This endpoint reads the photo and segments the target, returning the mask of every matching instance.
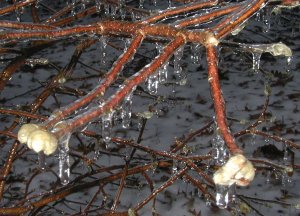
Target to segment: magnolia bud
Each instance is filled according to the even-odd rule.
[[[23,125],[22,125],[18,132],[18,139],[20,143],[25,144],[26,144],[26,143],[28,139],[29,134],[34,131],[40,128],[41,127],[35,124],[25,124]]]
[[[34,151],[38,153],[38,152],[42,151],[47,155],[54,153],[57,148],[58,144],[58,140],[57,139],[52,133],[45,130],[39,129],[34,131],[29,135],[27,142],[28,147],[33,149]]]
[[[237,154],[233,156],[214,174],[213,179],[215,184],[222,185],[227,185],[229,186],[235,183],[236,184],[240,186],[246,186],[254,179],[255,173],[255,169],[250,161],[247,159],[241,154]]]

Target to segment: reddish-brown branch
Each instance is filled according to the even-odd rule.
[[[175,39],[166,46],[163,53],[159,55],[156,59],[154,59],[150,65],[144,68],[129,79],[125,81],[122,87],[101,106],[99,107],[95,107],[86,112],[82,115],[76,117],[71,121],[69,123],[65,128],[58,130],[55,134],[59,137],[80,127],[97,118],[103,114],[107,112],[111,112],[115,108],[118,106],[125,96],[131,92],[135,87],[143,82],[153,73],[159,68],[170,58],[173,53],[177,48],[185,43],[185,38],[179,35]]]
[[[176,15],[186,12],[195,11],[193,10],[198,10],[209,7],[217,5],[218,1],[214,0],[209,0],[209,1],[197,3],[186,6],[186,5],[172,9],[167,10],[162,13],[154,15],[148,18],[141,21],[139,22],[146,23],[153,23],[165,18]]]
[[[8,156],[5,162],[4,166],[1,170],[0,181],[0,200],[2,199],[5,186],[6,179],[8,176],[10,171],[13,164],[14,159],[16,155],[18,147],[19,147],[19,143],[18,142],[14,142],[11,149],[8,154]]]
[[[217,63],[218,59],[216,51],[216,48],[211,45],[206,47],[207,56],[208,74],[208,80],[210,85],[211,93],[213,99],[216,118],[217,125],[219,130],[225,141],[228,148],[232,154],[242,153],[242,150],[237,146],[233,137],[227,124],[225,109],[225,102],[222,95],[219,78],[218,72],[218,68]]]
[[[1,8],[0,11],[0,15],[2,15],[13,12],[25,6],[30,5],[36,2],[36,0],[24,0],[26,1],[21,1],[14,4],[10,6],[4,7],[6,8]]]
[[[207,14],[201,15],[197,17],[187,19],[182,21],[177,24],[176,25],[177,28],[181,28],[194,25],[200,24],[204,22],[208,22],[213,20],[221,16],[223,16],[230,13],[235,11],[240,8],[240,5],[233,5],[233,6],[225,8],[222,8],[211,12]]]
[[[21,207],[1,208],[0,209],[1,214],[6,215],[10,215],[23,214],[33,209],[34,208],[38,208],[46,205],[50,203],[58,200],[78,191],[80,191],[85,188],[89,188],[100,184],[106,184],[121,178],[123,175],[123,171],[118,173],[110,175],[110,176],[95,180],[90,182],[79,184],[77,184],[73,186],[68,186],[60,190],[55,192],[52,194],[37,201]],[[128,170],[128,175],[132,175],[134,174],[143,172],[151,168],[152,164],[147,164],[147,165],[135,167],[131,169]],[[158,167],[169,167],[172,165],[168,162],[162,161],[158,163]]]
[[[229,17],[225,19],[212,29],[217,32],[216,37],[217,38],[222,38],[229,34],[238,26],[243,23],[255,13],[265,5],[266,0],[252,0],[250,1],[246,1],[245,3],[244,10],[238,11],[234,13]]]
[[[141,202],[134,208],[135,212],[136,212],[142,208],[144,206],[152,199],[158,194],[162,191],[164,190],[171,185],[174,184],[175,181],[182,176],[183,176],[188,169],[188,167],[184,167],[184,168],[180,170],[175,174],[167,181],[162,185],[154,191],[152,192],[150,196],[149,196]]]
[[[115,63],[112,68],[106,75],[105,79],[101,82],[99,86],[97,87],[87,95],[84,97],[76,101],[72,104],[70,106],[63,108],[59,113],[58,112],[56,117],[47,122],[46,127],[49,128],[53,127],[54,125],[62,119],[75,111],[86,104],[90,103],[96,98],[103,96],[108,87],[114,82],[117,77],[117,76],[123,68],[126,63],[133,57],[144,38],[144,34],[137,34],[133,39],[130,45],[126,51],[123,54]]]

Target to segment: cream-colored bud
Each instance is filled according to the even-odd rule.
[[[224,185],[231,185],[235,183],[236,184],[240,186],[246,186],[254,179],[255,173],[255,169],[250,161],[247,159],[241,154],[237,154],[229,158],[226,164],[225,164],[218,170],[216,172],[213,177],[214,182],[215,184]]]
[[[40,129],[33,131],[29,136],[27,142],[28,147],[33,149],[36,152],[45,151],[43,152],[47,155],[54,153],[57,148],[58,144],[58,140],[57,139],[52,133],[42,129]]]
[[[18,132],[18,139],[20,143],[25,144],[27,142],[29,134],[34,131],[40,128],[41,127],[35,124],[25,124],[23,125],[22,125]]]

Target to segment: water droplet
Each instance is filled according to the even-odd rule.
[[[59,175],[61,183],[61,184],[66,185],[69,183],[70,173],[70,167],[69,148],[69,142],[71,134],[72,133],[68,133],[59,139],[59,145],[58,149],[59,153]]]

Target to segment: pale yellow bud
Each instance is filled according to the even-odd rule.
[[[235,183],[236,184],[240,186],[246,186],[254,179],[255,173],[255,169],[250,161],[247,159],[241,154],[237,154],[229,158],[226,164],[225,164],[214,174],[213,179],[215,184],[222,185],[231,185]]]
[[[58,144],[58,140],[57,139],[52,133],[42,129],[40,129],[33,131],[29,136],[27,142],[28,147],[33,149],[34,151],[38,153],[38,152],[42,151],[47,155],[54,153],[57,148]]]
[[[34,131],[40,128],[41,127],[35,124],[25,124],[23,125],[22,125],[18,132],[18,139],[20,143],[25,144],[27,141],[29,134]]]

